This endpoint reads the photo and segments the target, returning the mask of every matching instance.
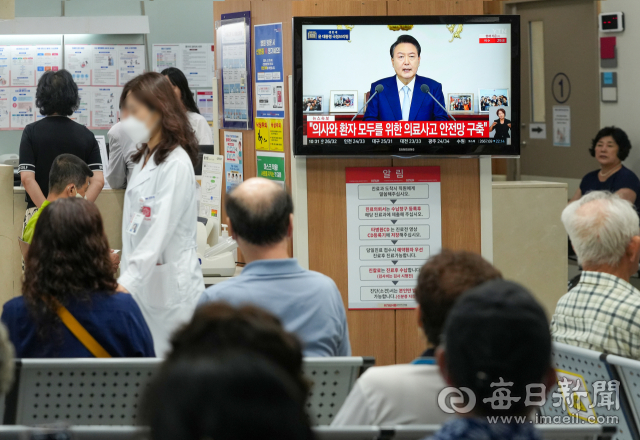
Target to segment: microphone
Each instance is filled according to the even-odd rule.
[[[378,84],[375,88],[375,91],[373,95],[367,101],[360,110],[352,119],[353,122],[356,118],[364,109],[368,104],[376,95],[384,90],[384,86],[382,84]]]
[[[445,107],[431,94],[429,86],[427,84],[423,84],[421,87],[421,91],[427,94],[432,97],[432,98],[447,114],[453,121],[457,121],[456,120],[452,115],[451,116]]]

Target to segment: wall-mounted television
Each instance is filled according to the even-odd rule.
[[[466,156],[473,155],[518,156],[520,151],[520,16],[411,16],[293,17],[294,154],[309,156],[370,156],[383,155],[406,156]]]

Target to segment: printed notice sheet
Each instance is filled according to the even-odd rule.
[[[65,67],[71,74],[74,80],[78,86],[85,85],[91,85],[91,72],[92,50],[92,45],[65,45]]]
[[[243,182],[243,165],[242,142],[242,133],[240,132],[224,131],[225,167],[225,171],[226,193],[230,192],[233,188]]]
[[[420,268],[429,257],[440,252],[442,244],[441,233],[440,167],[362,167],[364,168],[346,168],[347,237],[348,257],[348,309],[400,309],[415,308],[415,288]]]
[[[221,194],[223,166],[223,155],[214,155],[204,154],[203,158],[202,179],[201,179],[199,216],[207,218],[213,218],[220,221]]]
[[[10,124],[12,129],[22,129],[28,124],[34,122],[36,119],[35,115],[36,111],[35,106],[35,95],[36,87],[31,87],[19,88],[15,87],[10,89],[10,99],[11,103],[10,112]]]
[[[35,75],[35,58],[36,48],[33,46],[11,46],[10,56],[11,60],[11,86],[17,87],[36,86]]]

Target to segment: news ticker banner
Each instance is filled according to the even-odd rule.
[[[314,139],[330,138],[335,139],[346,138],[385,138],[392,139],[415,138],[490,138],[490,126],[488,121],[466,121],[462,122],[448,121],[390,121],[386,122],[380,121],[342,121],[308,120],[307,125],[307,139]],[[323,117],[309,117],[309,119],[321,118]]]
[[[442,247],[441,228],[441,216],[440,167],[362,167],[364,168],[346,168],[347,237],[348,255],[348,309],[408,309],[416,307],[415,288],[420,269],[429,256],[438,253]]]

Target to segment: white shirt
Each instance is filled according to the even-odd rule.
[[[425,365],[404,364],[369,368],[357,381],[331,425],[336,426],[363,425],[375,425],[436,424],[441,424],[450,419],[451,415],[444,413],[438,406],[437,402],[438,394],[446,385],[440,375],[438,365]]]
[[[211,128],[205,118],[200,114],[193,112],[188,111],[187,116],[198,141],[198,145],[213,145],[213,136]]]
[[[405,94],[403,90],[402,90],[405,85],[405,84],[401,82],[397,76],[396,74],[396,79],[397,83],[401,110],[403,109],[403,105],[404,99]],[[415,75],[412,80],[407,86],[409,89],[409,107],[411,104],[412,98],[414,90],[415,82]]]
[[[144,167],[141,159],[135,166],[126,190],[123,209],[121,270],[118,282],[130,292],[138,304],[153,336],[156,355],[162,357],[170,347],[169,339],[175,329],[189,321],[193,315],[198,300],[204,289],[203,275],[196,252],[197,220],[197,208],[196,183],[193,166],[187,153],[180,147],[176,147],[161,164],[156,164],[154,154]],[[133,217],[140,212],[144,216],[134,236],[129,230]]]
[[[134,143],[125,132],[121,121],[113,125],[106,135],[109,143],[109,165],[104,176],[112,189],[125,188],[132,174],[135,163],[130,157],[137,151],[137,144]]]

